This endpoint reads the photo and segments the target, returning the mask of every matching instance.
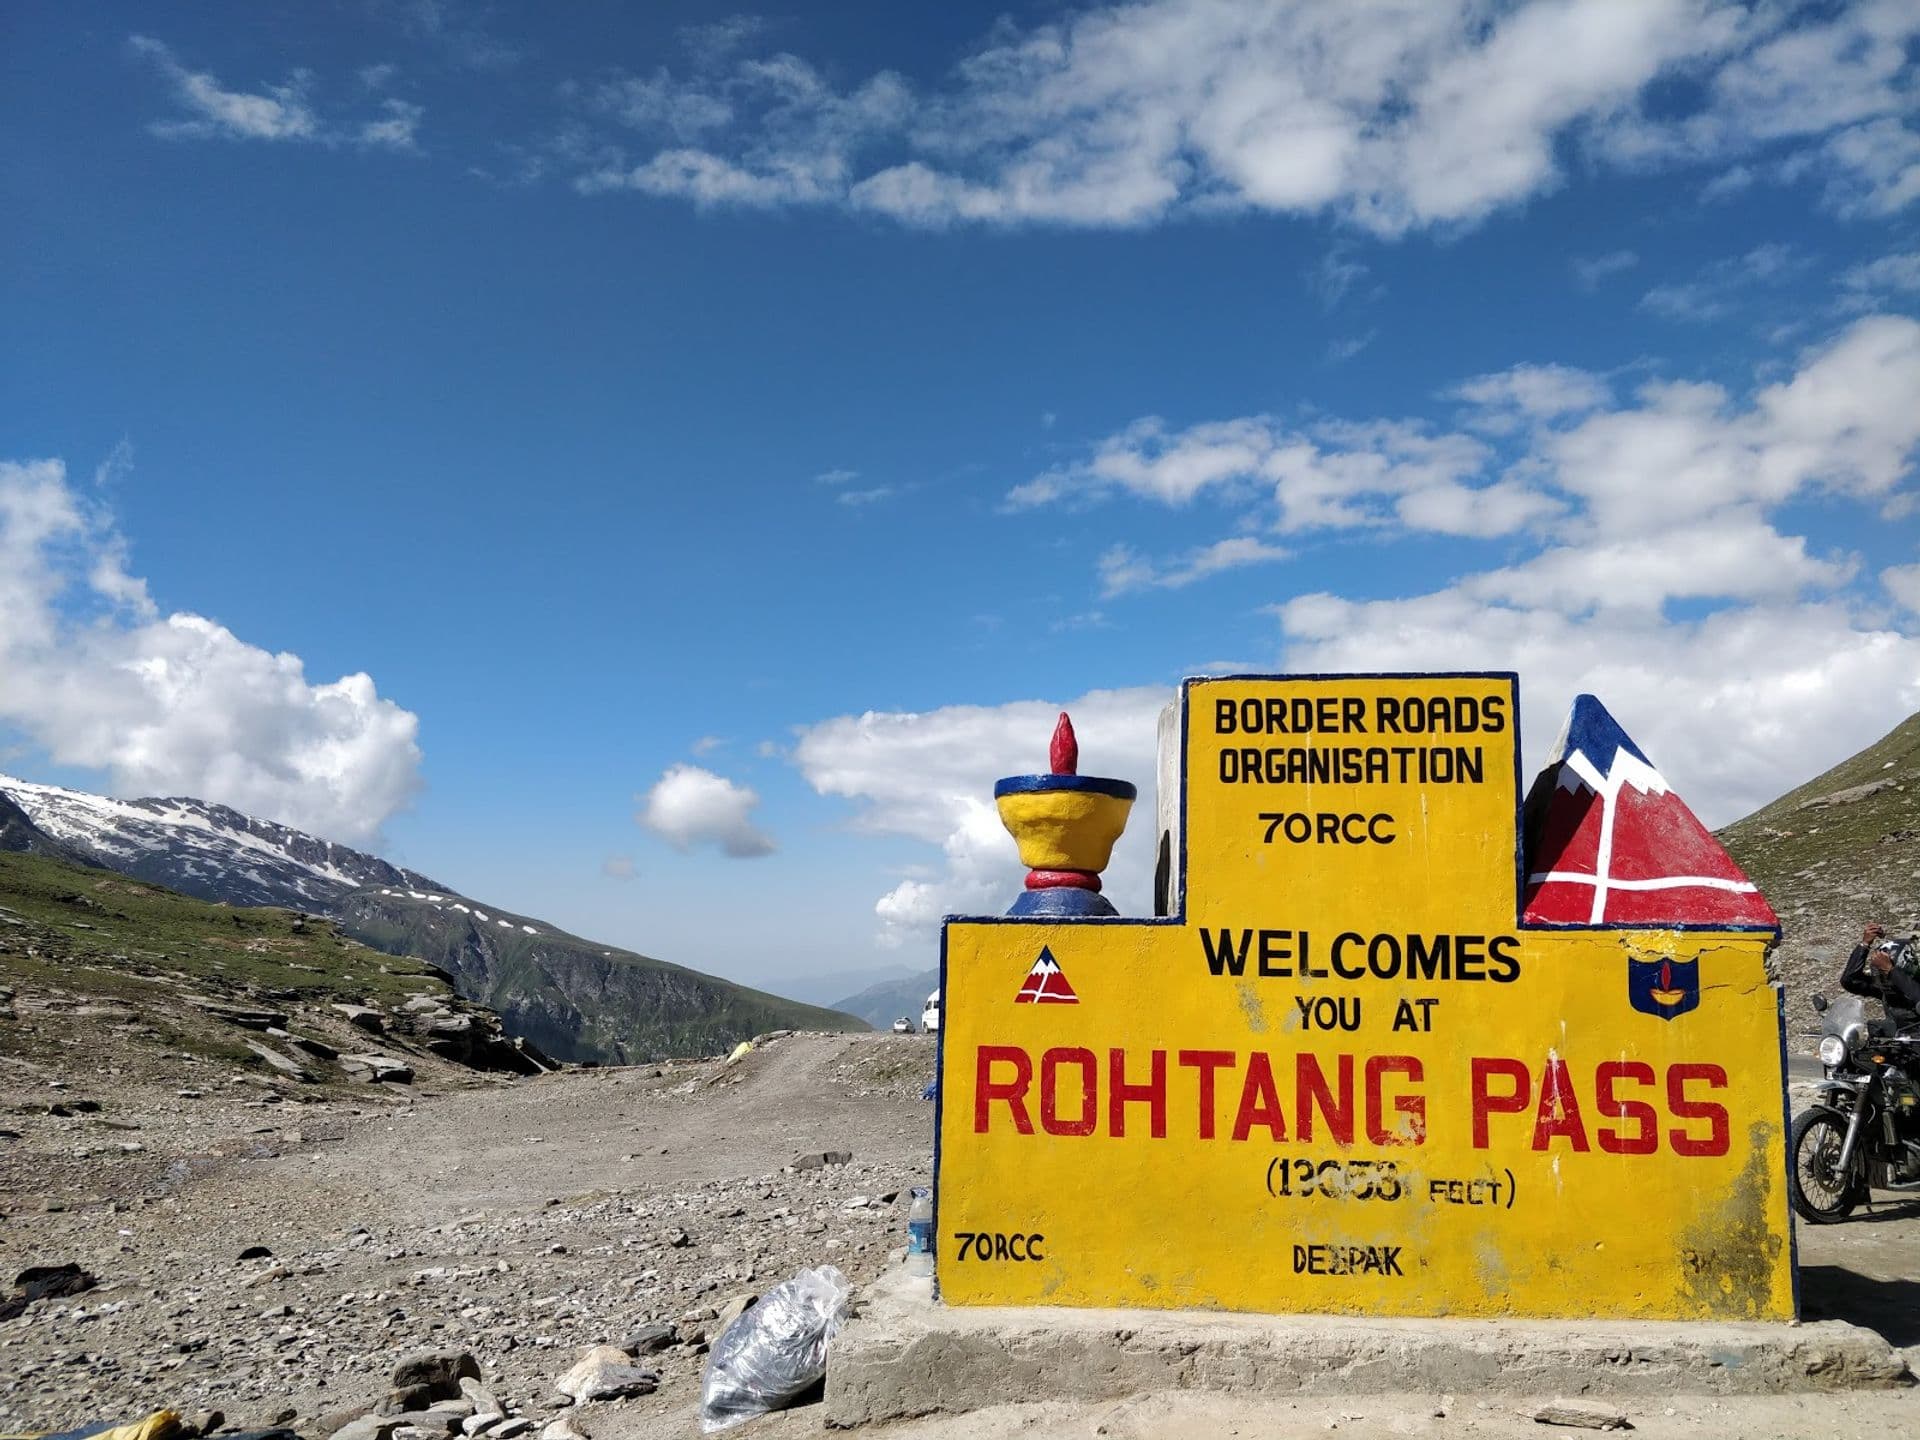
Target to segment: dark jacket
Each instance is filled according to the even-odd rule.
[[[1872,946],[1862,943],[1851,952],[1841,978],[1842,988],[1850,993],[1882,1002],[1890,1020],[1903,1029],[1920,1023],[1920,983],[1897,966],[1884,974],[1867,963]]]

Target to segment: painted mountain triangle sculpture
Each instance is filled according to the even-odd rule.
[[[1169,873],[1167,916],[1118,917],[1098,884],[1135,795],[1127,782],[1081,777],[1070,721],[1060,718],[1047,773],[1001,780],[995,802],[1031,873],[1010,915],[946,923],[936,1211],[937,1288],[945,1302],[1435,1315],[1784,1319],[1795,1311],[1784,1160],[1785,1101],[1779,996],[1764,972],[1774,912],[1599,701],[1581,696],[1520,817],[1516,678],[1497,674],[1189,679],[1162,730],[1160,838]]]
[[[1778,918],[1756,888],[1596,698],[1578,695],[1551,758],[1527,797],[1528,878],[1522,919],[1528,924],[1586,925],[1595,923],[1778,928]]]

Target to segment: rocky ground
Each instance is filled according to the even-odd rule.
[[[74,1262],[99,1279],[95,1289],[37,1302],[0,1326],[0,1432],[56,1428],[159,1408],[223,1412],[229,1426],[286,1423],[307,1437],[329,1436],[392,1396],[396,1363],[421,1350],[473,1356],[466,1396],[394,1440],[457,1431],[466,1415],[505,1414],[487,1433],[600,1440],[693,1435],[705,1354],[727,1308],[808,1266],[833,1263],[857,1285],[876,1276],[904,1240],[908,1188],[929,1176],[933,1108],[918,1097],[933,1068],[933,1043],[922,1036],[774,1036],[738,1060],[567,1072],[514,1081],[425,1065],[411,1085],[303,1086],[243,1069],[168,1089],[157,1075],[115,1075],[112,1056],[8,1059],[0,1069],[0,1283],[27,1266]],[[1238,1407],[1212,1397],[1162,1396],[1103,1406],[1028,1405],[897,1428],[899,1433],[965,1439],[1027,1435],[1541,1434],[1526,1401],[1398,1395]],[[1886,1204],[1851,1224],[1799,1231],[1805,1309],[1873,1325],[1899,1345],[1920,1347],[1920,1203]],[[1888,1434],[1920,1429],[1912,1394],[1628,1404],[1624,1410],[1643,1434]],[[607,1345],[601,1374],[642,1393],[572,1406],[555,1389],[591,1347]],[[755,1421],[749,1435],[818,1433],[817,1409]],[[363,1422],[351,1434],[379,1440],[379,1426]]]
[[[875,1273],[904,1240],[907,1187],[928,1182],[933,1108],[918,1097],[934,1066],[932,1041],[918,1036],[775,1037],[737,1061],[568,1072],[515,1083],[471,1081],[424,1096],[418,1086],[374,1085],[304,1103],[263,1104],[250,1074],[185,1101],[100,1071],[96,1084],[40,1078],[13,1064],[0,1097],[10,1137],[0,1141],[0,1252],[8,1269],[74,1262],[99,1279],[96,1289],[39,1303],[0,1327],[0,1430],[63,1428],[88,1418],[154,1409],[222,1410],[230,1423],[268,1424],[289,1411],[302,1434],[329,1434],[355,1410],[386,1400],[396,1360],[415,1350],[466,1351],[478,1358],[483,1385],[515,1415],[546,1421],[560,1412],[554,1385],[585,1347],[640,1336],[640,1366],[660,1376],[655,1393],[617,1403],[622,1433],[677,1415],[667,1433],[684,1433],[718,1312],[805,1267],[832,1262],[856,1282]]]

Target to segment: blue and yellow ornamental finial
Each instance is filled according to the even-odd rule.
[[[1017,842],[1021,862],[1029,867],[1024,890],[1008,914],[1035,917],[1088,917],[1117,915],[1117,911],[1101,894],[1100,872],[1109,863],[1112,848],[1124,829],[1137,792],[1135,786],[1123,780],[1078,775],[1078,745],[1069,716],[1062,711],[1049,746],[1050,773],[1006,777],[996,782],[994,794],[1001,821]]]

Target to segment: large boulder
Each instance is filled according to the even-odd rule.
[[[557,1390],[577,1403],[623,1398],[651,1393],[658,1388],[659,1377],[657,1373],[634,1366],[626,1352],[614,1346],[600,1345],[583,1352],[575,1364],[555,1382]]]
[[[465,1351],[416,1352],[404,1358],[396,1365],[390,1380],[396,1391],[422,1385],[434,1400],[456,1400],[462,1398],[461,1383],[462,1379],[480,1380],[480,1368],[472,1355]]]

